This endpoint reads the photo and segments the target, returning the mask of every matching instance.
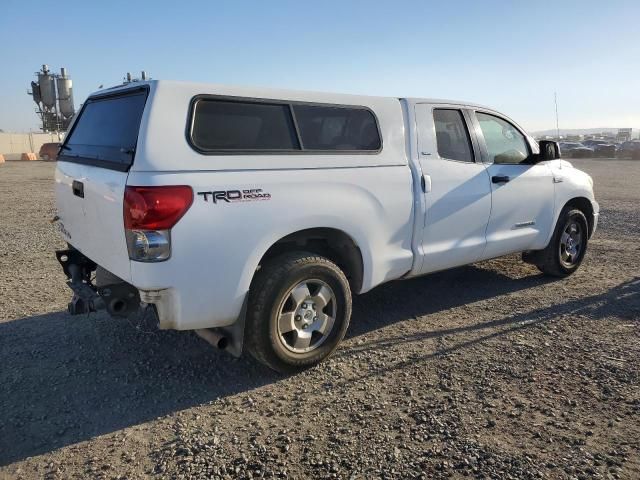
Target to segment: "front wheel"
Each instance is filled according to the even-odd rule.
[[[559,277],[565,277],[570,275],[578,269],[584,258],[586,252],[589,234],[587,221],[583,212],[577,209],[565,208],[560,215],[552,238],[548,246],[541,251],[531,252],[523,255],[524,260],[537,266],[539,270],[548,275]]]
[[[307,252],[295,252],[277,257],[266,263],[257,273],[249,294],[249,304],[245,334],[247,348],[255,358],[280,373],[291,373],[317,364],[333,353],[345,335],[350,319],[352,303],[351,293],[347,279],[339,267],[326,258]]]

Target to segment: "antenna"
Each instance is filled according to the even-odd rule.
[[[558,142],[560,139],[559,126],[558,113],[558,109],[557,94],[558,93],[554,92],[555,111],[556,121],[556,130]]]

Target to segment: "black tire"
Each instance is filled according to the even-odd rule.
[[[559,217],[551,240],[545,249],[538,251],[523,253],[523,260],[529,263],[536,265],[541,272],[547,275],[558,277],[566,277],[572,274],[578,269],[582,262],[587,249],[589,234],[588,223],[584,214],[582,211],[569,206],[564,208]],[[566,237],[565,233],[569,233],[566,229],[571,229],[573,224],[577,227],[580,238],[579,248],[574,256],[568,254],[567,247],[564,243]]]
[[[325,257],[306,252],[292,252],[277,257],[267,262],[257,273],[250,289],[245,332],[245,345],[254,358],[280,373],[293,373],[314,366],[331,355],[337,348],[347,331],[352,309],[352,299],[349,284],[344,274],[339,267]],[[302,284],[309,285],[308,289],[311,293],[314,284],[328,286],[333,298],[326,306],[321,308],[322,314],[330,309],[334,316],[328,315],[333,320],[322,336],[322,341],[317,340],[306,348],[313,349],[306,352],[291,351],[295,348],[300,329],[300,315],[295,315],[307,302],[296,304],[293,291]],[[294,314],[297,330],[281,334],[279,320],[285,307],[289,315]],[[305,328],[309,327],[303,317]],[[311,332],[312,337],[319,332]],[[313,304],[314,312],[317,305]]]

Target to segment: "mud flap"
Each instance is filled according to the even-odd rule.
[[[240,357],[242,353],[243,349],[246,314],[248,303],[248,294],[245,299],[238,319],[231,325],[225,327],[221,327],[216,329],[229,338],[229,343],[225,350],[236,357]]]

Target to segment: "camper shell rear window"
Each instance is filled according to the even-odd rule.
[[[142,116],[147,99],[148,87],[138,87],[138,88],[90,97],[84,104],[79,115],[61,148],[58,160],[91,165],[127,172],[133,163]]]
[[[378,122],[373,112],[364,106],[358,106],[323,104],[229,97],[203,96],[193,98],[187,137],[191,146],[200,153],[226,155],[261,153],[377,153],[382,149],[382,143]]]

